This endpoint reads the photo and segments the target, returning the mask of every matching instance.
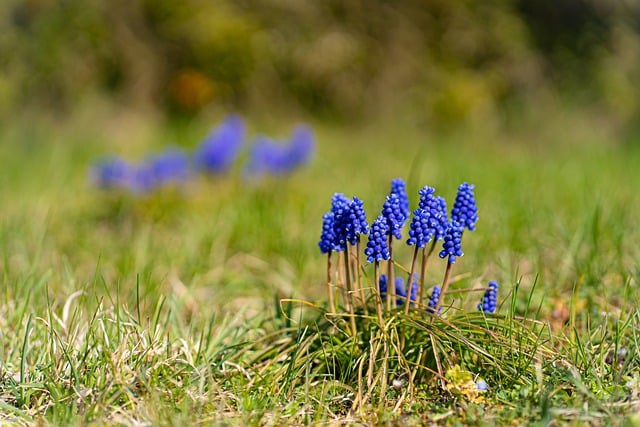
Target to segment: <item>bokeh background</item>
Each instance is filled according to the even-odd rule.
[[[0,119],[9,123],[24,114],[53,116],[51,120],[60,121],[83,110],[111,105],[116,111],[159,114],[163,117],[200,117],[210,111],[237,111],[272,117],[296,116],[351,123],[402,115],[431,130],[446,131],[468,125],[503,128],[521,124],[520,120],[569,110],[589,114],[618,136],[629,137],[637,132],[640,115],[640,6],[634,1],[582,0],[420,1],[384,1],[188,0],[181,2],[162,0],[5,0],[0,7]]]

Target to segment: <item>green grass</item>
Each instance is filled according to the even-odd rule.
[[[0,158],[4,159],[0,185],[0,413],[2,422],[66,424],[281,424],[367,422],[408,424],[441,423],[478,425],[548,423],[637,424],[640,336],[637,283],[639,271],[640,151],[590,132],[597,124],[579,123],[574,133],[552,122],[549,129],[533,129],[510,135],[461,133],[439,137],[406,123],[378,124],[356,129],[316,126],[319,150],[312,166],[288,178],[247,185],[234,173],[230,178],[196,181],[183,191],[166,191],[144,198],[102,193],[86,184],[87,166],[100,155],[115,151],[131,157],[172,142],[193,148],[208,126],[198,124],[149,127],[127,140],[126,134],[90,128],[12,127],[0,134]],[[501,287],[499,315],[486,318],[474,311],[478,293],[456,293],[455,305],[469,309],[434,323],[415,315],[391,317],[389,329],[429,344],[408,347],[406,354],[396,354],[399,366],[435,346],[438,354],[455,354],[442,363],[480,372],[491,386],[480,401],[470,401],[462,394],[445,390],[436,375],[422,374],[412,395],[393,389],[381,397],[373,386],[368,404],[352,412],[353,397],[358,394],[358,368],[371,354],[366,340],[347,336],[322,315],[326,302],[326,260],[316,248],[322,219],[334,191],[363,198],[369,219],[380,209],[391,178],[405,177],[413,206],[420,186],[431,185],[451,203],[460,181],[475,183],[480,219],[476,232],[466,234],[453,288],[478,287],[497,279]],[[442,280],[442,263],[428,273],[431,285]],[[401,247],[398,261],[407,267],[411,251]],[[478,331],[493,329],[491,340]],[[289,298],[310,302],[306,304],[282,301]],[[437,371],[434,359],[424,365]]]

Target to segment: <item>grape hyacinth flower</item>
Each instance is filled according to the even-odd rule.
[[[405,286],[404,281],[401,277],[397,277],[394,281],[395,286],[396,302],[396,306],[402,306],[407,298],[407,292]],[[388,289],[388,279],[386,275],[382,274],[379,279],[379,288],[380,294],[383,300],[386,301]],[[417,297],[418,285],[416,281],[413,281],[409,297],[411,301],[415,301],[416,297]]]
[[[409,217],[410,213],[409,206],[409,201],[408,196],[406,190],[406,185],[404,181],[400,178],[396,178],[391,181],[391,187],[390,194],[396,194],[400,201],[400,210],[405,219]]]
[[[333,221],[334,239],[333,250],[339,252],[346,250],[347,240],[347,230],[349,222],[350,206],[351,202],[343,193],[335,193],[332,198],[332,206],[331,211],[333,214]]]
[[[249,159],[244,171],[246,176],[253,177],[258,177],[265,174],[282,175],[288,174],[299,168],[309,162],[313,154],[315,146],[314,136],[310,128],[305,125],[299,125],[294,128],[291,138],[288,143],[282,143],[266,137],[257,137],[250,148]]]
[[[381,274],[378,281],[378,286],[379,292],[384,301],[385,298],[386,300],[387,289],[388,291],[388,284],[387,277],[385,274]]]
[[[447,257],[447,264],[443,281],[442,286],[441,294],[434,311],[438,312],[441,305],[442,297],[446,294],[449,284],[449,280],[453,266],[457,257],[463,256],[463,253],[461,249],[461,240],[464,227],[457,222],[458,221],[452,220],[444,237],[443,249],[439,254],[440,258],[444,258]]]
[[[360,235],[369,233],[369,226],[366,218],[366,214],[363,207],[363,201],[358,198],[355,195],[349,205],[348,220],[346,224],[346,239],[351,245],[355,245],[358,243]]]
[[[244,123],[240,117],[235,115],[230,115],[216,128],[211,131],[194,153],[194,161],[196,168],[209,173],[222,174],[228,172],[239,154],[243,142],[245,131],[245,127]]]
[[[433,313],[435,313],[435,309],[438,302],[440,298],[441,293],[441,289],[439,286],[435,286],[433,289],[428,302],[428,306],[427,311]],[[441,307],[439,307],[438,311],[438,315],[441,309]]]
[[[497,306],[497,302],[498,284],[494,281],[490,281],[488,285],[489,287],[485,292],[484,296],[481,303],[477,307],[479,310],[488,313],[495,313]]]
[[[386,199],[382,209],[382,214],[387,224],[390,234],[397,239],[402,239],[401,230],[407,218],[403,213],[402,206],[402,201],[397,194],[391,193]]]
[[[151,166],[145,163],[144,163],[133,166],[129,174],[125,183],[125,187],[134,194],[139,194],[148,193],[156,187],[157,183]]]
[[[363,304],[365,315],[368,315],[368,309],[366,303],[366,297],[362,283],[362,278],[361,271],[359,267],[361,263],[360,246],[360,236],[369,233],[369,227],[364,209],[362,200],[355,195],[349,205],[348,219],[346,225],[346,239],[348,243],[355,247],[356,255],[356,266],[355,271],[356,287],[359,293],[360,298]]]
[[[420,294],[418,298],[421,303],[422,299],[422,291],[424,279],[428,262],[435,248],[436,241],[442,239],[448,226],[446,203],[443,198],[434,196],[435,189],[425,185],[419,192],[420,197],[419,206],[414,212],[409,232],[408,245],[415,245],[415,248],[412,260],[410,274],[414,273],[419,253],[419,249],[422,249],[422,256],[420,276]],[[429,241],[433,241],[427,252],[426,246]]]
[[[393,238],[400,239],[402,238],[401,230],[407,218],[404,212],[405,202],[408,203],[404,198],[406,192],[400,195],[394,191],[402,192],[404,186],[397,182],[392,185],[391,193],[387,196],[381,213],[387,224],[387,228],[389,257],[392,261],[388,263],[388,275],[391,281],[394,279],[393,263]],[[387,300],[386,309],[391,310],[391,302],[392,298]],[[390,293],[393,295],[396,289],[392,289]]]
[[[146,162],[149,166],[153,175],[153,178],[158,185],[163,185],[177,183],[179,184],[185,182],[189,176],[189,161],[187,156],[182,150],[171,148],[161,153],[146,160]]]
[[[475,230],[475,225],[478,220],[477,209],[474,193],[474,186],[464,181],[459,187],[451,214],[452,221],[456,221],[465,228],[471,231]]]
[[[405,300],[407,296],[407,293],[405,288],[404,281],[401,277],[396,277],[394,281],[395,285],[394,290],[395,288],[395,296],[396,294],[395,305],[399,306],[403,305]]]
[[[407,245],[415,245],[419,248],[424,248],[425,246],[431,239],[434,234],[433,230],[429,226],[429,215],[426,210],[418,208],[414,212],[409,231],[409,237],[407,240]]]
[[[90,179],[94,185],[100,188],[107,189],[125,187],[132,172],[133,168],[128,162],[118,157],[113,157],[99,162],[92,167],[89,174]]]
[[[389,260],[391,256],[389,251],[387,238],[388,232],[388,228],[384,217],[378,216],[376,220],[373,222],[369,231],[369,236],[365,253],[368,262],[374,264],[374,284],[379,283],[379,262],[383,260]],[[378,287],[374,285],[377,292],[376,305],[378,320],[381,326],[383,324],[382,311],[382,299]]]
[[[378,216],[376,220],[372,224],[370,229],[368,242],[365,251],[365,255],[367,255],[367,261],[370,263],[378,262],[384,260],[390,260],[390,255],[387,240],[388,228],[386,220],[382,216]]]
[[[441,240],[446,232],[449,223],[445,198],[438,196],[434,196],[435,189],[426,185],[419,192],[420,197],[419,208],[425,210],[427,213],[429,229],[432,231],[436,240]]]
[[[440,258],[448,257],[448,263],[452,264],[456,262],[456,258],[464,255],[461,249],[461,240],[464,227],[454,220],[450,224],[445,234],[444,238],[443,249],[439,254]]]
[[[335,239],[334,224],[334,216],[333,212],[328,212],[323,215],[322,233],[321,231],[320,241],[318,243],[321,253],[326,254],[333,250],[334,246]]]

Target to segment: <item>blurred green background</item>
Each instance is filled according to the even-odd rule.
[[[388,1],[184,0],[3,0],[0,10],[0,118],[5,124],[23,115],[47,115],[58,122],[80,111],[100,106],[154,114],[164,117],[205,117],[212,111],[237,111],[260,116],[296,116],[351,123],[402,114],[425,128],[445,131],[468,125],[505,129],[548,111],[569,110],[591,115],[609,130],[626,137],[635,135],[640,117],[640,3],[631,1],[587,0]]]

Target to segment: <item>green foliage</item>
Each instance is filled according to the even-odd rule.
[[[143,198],[97,192],[86,184],[87,165],[101,152],[113,152],[114,125],[91,122],[85,127],[2,129],[0,157],[6,159],[0,181],[0,407],[2,422],[24,424],[152,423],[165,424],[226,423],[236,425],[275,424],[372,423],[476,425],[554,423],[617,424],[636,411],[639,389],[637,276],[639,263],[637,218],[640,153],[635,148],[600,139],[595,122],[573,122],[565,115],[559,123],[549,116],[545,127],[507,135],[451,134],[436,141],[413,123],[396,121],[349,129],[318,126],[319,153],[314,163],[288,180],[266,180],[251,188],[240,180],[204,180],[191,183],[183,192],[162,192]],[[482,226],[465,243],[465,255],[457,263],[453,291],[482,285],[495,276],[503,291],[497,316],[468,310],[477,304],[479,293],[453,292],[451,306],[468,308],[439,318],[411,312],[388,315],[388,327],[377,327],[375,316],[358,316],[358,336],[347,335],[344,319],[317,309],[326,301],[325,262],[316,245],[328,197],[338,188],[363,198],[368,215],[379,210],[391,177],[407,176],[410,195],[426,182],[451,195],[460,179],[475,182]],[[119,149],[133,154],[141,146],[164,145],[170,136],[187,141],[206,130],[208,123],[195,123],[190,128],[158,127],[146,134],[127,127],[128,140]],[[384,354],[389,357],[386,400],[379,399],[383,375],[377,376]],[[469,376],[487,381],[488,391],[474,395],[469,389]],[[441,272],[434,269],[427,283],[440,283]],[[373,361],[375,374],[368,388],[368,361]],[[350,411],[361,390],[360,414]],[[282,298],[311,301],[303,308]],[[417,367],[413,383],[405,374]]]
[[[408,108],[433,127],[453,128],[463,123],[503,123],[505,110],[515,105],[529,111],[552,102],[550,95],[561,94],[580,106],[594,102],[605,109],[617,125],[632,124],[640,109],[633,93],[640,65],[638,61],[637,7],[603,1],[566,0],[561,7],[550,1],[422,1],[414,0],[392,5],[385,1],[355,2],[330,1],[285,3],[268,0],[230,1],[135,1],[75,0],[60,2],[6,0],[0,7],[0,49],[4,52],[0,74],[0,115],[9,116],[13,108],[26,106],[53,111],[72,110],[97,93],[136,107],[159,107],[168,112],[192,114],[212,105],[254,109],[302,110],[321,115],[354,119],[387,114],[399,106]]]

